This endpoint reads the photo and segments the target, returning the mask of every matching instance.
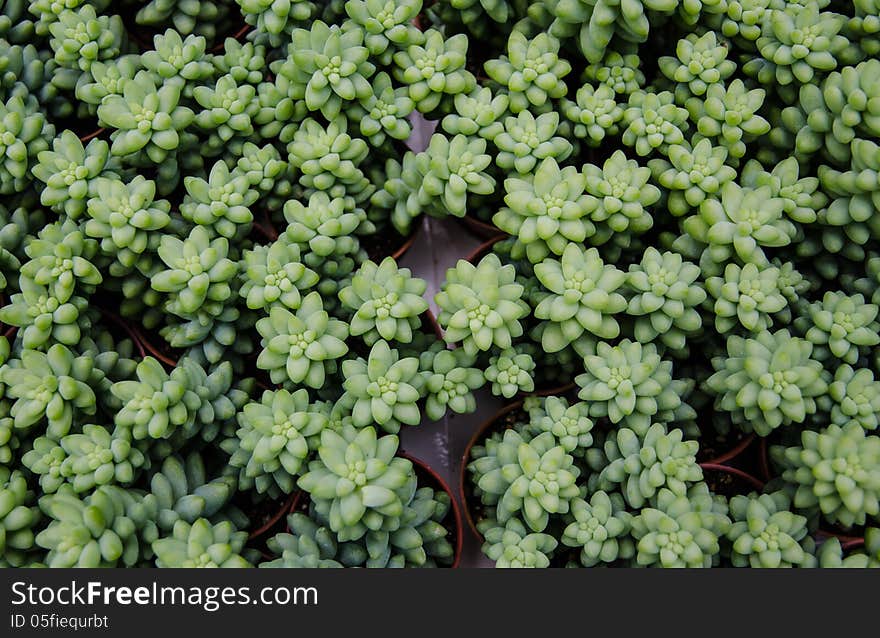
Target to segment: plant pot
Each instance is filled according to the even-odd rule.
[[[224,51],[225,40],[230,37],[240,42],[245,39],[248,34],[253,30],[253,25],[245,24],[236,31],[224,37],[220,37],[215,45],[208,50],[213,53],[220,53]]]
[[[435,336],[441,341],[444,341],[443,331],[435,315],[430,309],[430,308],[420,315],[422,327],[423,331],[432,333]]]
[[[741,469],[729,465],[712,463],[698,463],[704,474],[704,479],[709,485],[712,492],[729,496],[748,493],[753,490],[762,491],[765,484],[762,480]],[[712,481],[711,474],[716,475],[716,480]],[[707,479],[706,472],[711,475]]]
[[[412,463],[419,481],[420,486],[432,487],[435,491],[444,491],[450,499],[450,509],[443,523],[451,517],[452,529],[448,529],[454,548],[454,555],[450,568],[454,569],[460,565],[463,542],[463,524],[461,508],[452,490],[437,472],[423,461],[401,450],[396,456],[407,459]],[[287,513],[304,512],[308,511],[309,499],[307,492],[299,491],[292,496]],[[285,525],[286,532],[290,533],[290,527]]]
[[[80,142],[84,145],[88,144],[91,140],[99,137],[105,133],[107,129],[103,127],[99,127],[93,131],[79,138]]]
[[[564,395],[571,391],[576,385],[574,382],[570,382],[570,383],[558,386],[547,388],[537,388],[531,392],[523,392],[519,394],[522,396],[531,396],[540,397],[559,396]]]
[[[393,230],[388,233],[379,233],[361,238],[360,243],[365,249],[370,260],[379,263],[385,258],[389,256],[398,261],[413,245],[421,228],[421,224],[415,224],[408,235],[404,236],[399,234]]]
[[[286,528],[286,521],[281,521],[284,517],[295,509],[300,492],[298,491],[293,494],[283,497],[283,502],[281,499],[274,501],[274,507],[269,508],[269,513],[261,518],[258,522],[258,527],[249,531],[248,538],[249,542],[263,539],[277,526],[282,528]]]
[[[494,245],[506,238],[502,235],[496,235],[496,236],[486,241],[474,249],[474,250],[464,259],[475,266],[480,260],[491,252]]]
[[[844,551],[858,548],[864,546],[865,542],[864,536],[858,536],[850,535],[835,531],[823,530],[819,529],[817,533],[817,537],[823,539],[837,538],[840,543],[841,547]]]
[[[481,239],[488,240],[496,238],[502,238],[507,237],[507,233],[502,230],[493,224],[481,220],[470,215],[466,215],[460,218],[456,217],[456,221],[474,235]]]
[[[735,460],[740,457],[745,450],[755,441],[755,434],[750,434],[741,438],[738,442],[734,442],[732,446],[726,451],[716,455],[711,458],[706,460],[705,463],[712,463],[717,464],[728,463]]]
[[[508,429],[514,425],[513,416],[522,411],[523,401],[519,401],[503,408],[483,423],[475,430],[462,455],[460,468],[459,487],[464,516],[473,536],[482,543],[484,539],[481,533],[477,530],[478,512],[483,506],[474,494],[470,482],[467,467],[470,462],[470,458],[473,447],[497,430]]]
[[[97,306],[102,317],[120,329],[124,335],[132,341],[141,359],[147,357],[147,353],[142,337],[139,332],[127,322],[115,313],[103,307]]]

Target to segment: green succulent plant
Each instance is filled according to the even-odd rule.
[[[727,340],[727,355],[713,358],[712,363],[716,372],[706,380],[706,386],[716,395],[715,408],[730,413],[735,423],[748,430],[753,430],[760,436],[768,436],[775,428],[793,423],[803,423],[808,415],[817,412],[816,398],[822,396],[828,388],[820,362],[813,358],[813,346],[809,341],[792,336],[786,329],[771,333],[764,330],[747,339],[733,334]]]
[[[128,379],[115,382],[110,389],[112,393],[122,404],[122,408],[114,415],[114,423],[120,430],[129,432],[134,440],[169,438],[177,428],[184,428],[195,419],[195,413],[201,406],[201,399],[189,386],[185,368],[176,367],[169,375],[158,361],[152,357],[146,357],[137,364],[136,379]]]
[[[149,493],[146,498],[155,500],[157,507],[156,523],[159,529],[166,532],[173,529],[174,525],[179,519],[191,524],[200,518],[205,518],[211,521],[217,522],[228,514],[233,514],[233,508],[228,503],[238,488],[236,478],[228,474],[209,480],[202,454],[194,452],[184,457],[174,455],[166,457],[151,478],[149,485]]]
[[[94,6],[85,3],[73,10],[65,10],[59,13],[57,20],[48,26],[51,37],[49,43],[60,69],[52,76],[52,83],[60,88],[69,90],[74,88],[82,73],[89,71],[92,62],[111,59],[119,55],[125,45],[125,32],[122,20],[119,15],[98,15]]]
[[[687,110],[700,135],[716,140],[718,144],[727,148],[731,157],[742,158],[746,152],[746,143],[770,132],[770,123],[758,113],[764,104],[765,91],[759,88],[749,89],[741,79],[734,79],[728,84],[713,84],[708,87],[704,97],[692,97],[686,102]]]
[[[82,425],[82,433],[64,435],[58,444],[52,443],[54,450],[38,445],[41,439],[36,439],[34,451],[24,454],[22,461],[36,474],[41,474],[40,483],[46,493],[55,492],[60,486],[59,480],[72,486],[76,493],[88,492],[101,485],[117,485],[122,486],[131,484],[147,461],[143,453],[123,436],[113,434],[101,425]]]
[[[586,333],[611,340],[619,335],[621,329],[614,315],[624,311],[627,305],[626,300],[617,290],[623,286],[627,275],[612,265],[604,263],[597,249],[586,249],[574,243],[567,245],[560,260],[547,259],[535,266],[535,275],[549,294],[534,308],[534,317],[548,321],[541,335],[542,346],[546,352],[557,352]]]
[[[9,195],[25,191],[30,185],[33,179],[31,171],[37,164],[39,154],[49,148],[48,140],[54,137],[55,127],[47,120],[35,98],[29,95],[13,95],[4,101],[0,93],[0,194]]]
[[[865,552],[850,552],[845,556],[840,540],[836,537],[828,538],[822,543],[817,552],[818,566],[824,568],[877,568],[880,564],[880,535],[877,528],[873,527],[866,530],[865,535]]]
[[[773,450],[784,467],[783,478],[795,486],[794,503],[795,507],[821,512],[823,518],[833,524],[838,524],[846,528],[864,524],[869,517],[876,517],[880,511],[880,463],[880,437],[866,434],[864,429],[859,423],[850,423],[842,427],[833,423],[818,431],[805,430],[801,434],[801,445]]]
[[[305,467],[310,451],[309,439],[316,442],[327,423],[327,417],[310,406],[308,390],[300,389],[292,393],[281,389],[276,391],[264,391],[260,402],[249,402],[238,415],[239,428],[236,433],[237,444],[229,462],[232,467],[240,468],[239,484],[243,487],[254,486],[258,493],[268,493],[273,497],[294,492],[296,479]]]
[[[591,164],[584,165],[583,169],[586,179],[586,191],[598,200],[598,208],[591,213],[591,218],[597,225],[599,232],[590,241],[597,244],[604,241],[615,233],[642,233],[653,227],[653,219],[646,209],[656,203],[661,197],[660,189],[648,182],[651,176],[651,168],[641,166],[634,160],[628,160],[624,153],[618,149],[606,160],[601,168]]]
[[[421,391],[426,394],[425,415],[433,421],[441,420],[448,410],[458,414],[474,412],[477,406],[473,391],[483,386],[485,382],[484,374],[479,368],[473,367],[476,357],[468,354],[463,349],[447,350],[443,349],[437,352],[425,351],[420,356]]]
[[[243,82],[257,86],[263,81],[267,67],[266,58],[267,51],[265,46],[251,42],[242,42],[232,37],[224,39],[222,55],[218,52],[210,59],[218,75],[229,76],[239,87]]]
[[[562,102],[562,112],[567,120],[573,124],[573,133],[577,138],[586,140],[591,146],[599,146],[609,136],[616,136],[619,132],[620,124],[623,118],[623,107],[617,103],[614,89],[606,84],[600,84],[595,87],[590,84],[585,84],[577,91],[574,102],[565,98]]]
[[[494,505],[499,523],[520,519],[534,532],[542,532],[548,527],[551,514],[567,514],[572,500],[580,494],[576,481],[580,472],[573,459],[548,431],[526,441],[517,431],[508,428],[500,439],[486,439],[486,455],[471,462],[468,468],[473,474],[480,489],[484,505]]]
[[[627,5],[617,0],[571,0],[548,3],[548,8],[555,19],[550,28],[551,32],[560,36],[578,36],[578,43],[581,51],[588,61],[596,63],[602,58],[615,35],[628,41],[643,42],[647,40],[649,33],[649,12],[668,15],[673,13],[679,5],[678,0],[644,0]]]
[[[843,364],[836,370],[833,381],[828,386],[828,396],[832,402],[830,413],[831,423],[844,427],[853,422],[857,423],[867,430],[872,431],[880,427],[880,382],[876,381],[873,372],[867,368],[861,368],[855,369],[847,364]]]
[[[235,0],[240,7],[247,23],[255,26],[260,33],[268,36],[268,41],[271,46],[279,46],[289,43],[292,32],[295,26],[306,22],[314,16],[316,11],[316,5],[309,0]]]
[[[75,295],[63,303],[53,296],[48,288],[35,283],[26,277],[19,280],[20,293],[13,294],[9,304],[0,308],[0,321],[8,325],[21,328],[21,344],[26,349],[45,349],[56,343],[73,346],[79,343],[82,332],[80,322],[88,304],[85,298]]]
[[[713,26],[717,25],[723,35],[728,38],[738,38],[748,42],[754,42],[761,36],[764,18],[770,11],[771,0],[730,0],[725,10],[713,16],[711,22]]]
[[[647,247],[640,262],[629,266],[626,283],[630,293],[628,302],[627,313],[635,316],[634,335],[639,342],[646,344],[658,339],[668,347],[678,350],[685,348],[687,337],[698,333],[702,326],[702,320],[696,308],[706,299],[706,292],[698,281],[701,273],[699,267],[682,259],[680,255],[670,252],[661,253],[653,247]]]
[[[812,540],[809,536],[808,519],[792,512],[789,498],[782,490],[772,493],[734,496],[730,501],[730,512],[733,523],[727,534],[728,540],[732,543],[731,562],[736,567],[774,568],[785,567],[810,567],[814,565]]]
[[[590,405],[590,415],[596,417],[607,417],[614,423],[622,423],[642,436],[648,431],[654,421],[669,422],[675,420],[688,409],[682,398],[688,391],[688,382],[672,378],[672,362],[662,360],[654,343],[643,344],[625,339],[615,346],[601,341],[596,345],[595,353],[584,355],[584,373],[574,378],[581,389],[578,396]]]
[[[707,568],[712,566],[720,551],[719,539],[731,523],[725,515],[696,508],[687,495],[662,490],[657,499],[657,506],[643,509],[632,520],[632,534],[636,541],[636,563],[642,566],[657,566],[667,568]]]
[[[0,548],[6,561],[13,566],[24,565],[27,560],[27,554],[33,550],[35,538],[34,530],[40,518],[40,511],[32,505],[33,492],[29,489],[25,476],[20,472],[3,466],[0,470]]]
[[[379,265],[369,260],[363,263],[351,279],[351,284],[339,291],[339,297],[344,307],[354,313],[350,323],[350,333],[355,336],[362,336],[369,346],[382,339],[390,342],[409,343],[413,340],[413,332],[422,324],[419,316],[428,309],[428,304],[422,297],[427,289],[427,282],[413,276],[408,268],[399,268],[393,258],[387,257]]]
[[[291,81],[291,97],[296,100],[303,99],[309,111],[320,111],[328,120],[332,120],[339,115],[345,102],[367,98],[373,93],[368,79],[375,73],[375,67],[369,60],[369,51],[363,44],[363,31],[359,29],[345,30],[336,25],[329,25],[317,19],[308,29],[295,28],[291,34],[290,57],[278,68],[278,73],[286,76]]]
[[[143,70],[140,61],[140,57],[135,54],[127,54],[103,62],[99,61],[94,61],[87,72],[81,75],[74,90],[77,99],[89,106],[88,111],[93,114],[97,112],[97,107],[101,105],[103,98],[109,95],[123,95],[123,88],[126,83],[134,78],[139,71]],[[144,79],[150,77],[145,72]]]
[[[413,487],[412,465],[409,460],[395,456],[399,442],[395,435],[388,435],[378,438],[374,427],[367,427],[358,430],[348,426],[340,434],[326,428],[321,434],[321,442],[317,450],[318,457],[309,463],[308,470],[298,481],[298,486],[307,492],[316,504],[323,502],[328,506],[328,524],[340,541],[357,540],[370,531],[393,531],[399,527],[405,504]]]
[[[164,229],[171,223],[170,204],[166,199],[156,199],[156,183],[139,175],[126,182],[116,178],[97,177],[93,183],[93,190],[86,209],[88,219],[84,226],[85,234],[99,240],[103,252],[114,257],[125,269],[133,268],[141,257],[157,249],[161,235],[151,232]]]
[[[332,197],[336,198],[348,195],[361,200],[367,198],[372,194],[369,189],[369,182],[358,167],[368,154],[368,146],[364,140],[351,137],[347,132],[347,123],[344,118],[338,117],[330,121],[326,127],[311,118],[305,119],[295,133],[292,140],[288,145],[289,161],[291,166],[300,172],[299,181],[304,187],[325,192]]]
[[[510,398],[521,392],[529,393],[535,390],[534,373],[536,365],[531,355],[513,348],[507,348],[490,358],[489,364],[484,373],[486,381],[491,383],[491,390],[494,395]]]
[[[267,246],[255,245],[253,249],[244,251],[242,261],[241,272],[244,280],[238,294],[246,300],[247,307],[254,310],[262,310],[268,312],[274,305],[280,305],[291,310],[296,310],[300,307],[304,293],[314,287],[319,282],[319,275],[302,263],[300,250],[297,244],[278,240]]]
[[[739,177],[742,185],[753,187],[770,186],[772,196],[783,200],[785,214],[794,221],[803,224],[812,224],[817,220],[819,211],[823,209],[828,202],[828,198],[819,188],[819,179],[815,177],[800,177],[800,168],[796,158],[790,157],[776,164],[771,172],[766,172],[756,160],[750,160],[743,168]]]
[[[820,151],[838,163],[847,163],[851,156],[851,149],[863,139],[874,137],[880,128],[880,122],[868,109],[868,103],[875,97],[880,95],[880,84],[874,74],[880,71],[880,60],[870,59],[853,66],[847,66],[831,73],[821,82],[803,84],[798,95],[798,105],[787,108],[782,112],[782,123],[795,137],[795,149],[801,156]]]
[[[218,27],[222,29],[226,23],[231,3],[214,0],[203,0],[197,3],[181,2],[177,0],[151,0],[140,4],[134,19],[138,25],[154,25],[159,27],[171,24],[182,34],[198,33],[213,41],[217,33]]]
[[[25,252],[30,259],[21,267],[20,276],[29,279],[42,286],[47,286],[52,296],[62,303],[69,301],[75,292],[90,294],[104,279],[93,262],[99,246],[96,241],[85,238],[76,223],[69,219],[63,222],[58,222],[44,226],[35,238],[31,238],[25,245]]]
[[[673,94],[667,90],[657,93],[638,90],[630,95],[628,105],[623,114],[623,127],[622,141],[626,146],[633,147],[638,155],[647,156],[656,150],[665,154],[670,147],[681,144],[685,139],[684,135],[688,128],[687,124],[688,112],[675,104]]]
[[[360,245],[354,233],[366,222],[366,215],[362,209],[351,210],[343,198],[331,198],[324,192],[319,191],[311,194],[306,205],[296,200],[289,200],[284,207],[284,215],[288,225],[283,237],[297,243],[319,258],[357,253]],[[309,263],[313,268],[319,265]]]
[[[257,201],[259,193],[252,188],[246,175],[232,173],[225,162],[219,160],[213,166],[206,180],[195,176],[187,176],[183,179],[187,194],[180,206],[180,212],[184,219],[209,229],[211,233],[230,239],[246,234],[253,219],[253,215],[249,207]]]
[[[820,10],[816,4],[808,3],[796,10],[788,9],[772,9],[764,19],[761,30],[761,35],[755,42],[760,55],[743,66],[743,70],[748,74],[756,76],[762,84],[776,84],[784,86],[795,83],[804,84],[811,82],[817,72],[821,75],[837,68],[837,57],[850,42],[840,32],[845,23],[845,17],[839,14]]]
[[[814,351],[817,359],[824,361],[834,358],[850,364],[856,364],[861,354],[867,354],[869,348],[880,343],[880,323],[877,322],[878,305],[866,302],[864,296],[860,294],[849,296],[839,292],[828,291],[823,296],[821,301],[810,304],[806,311],[808,316],[796,320],[795,325],[805,332],[805,338],[814,345]]]
[[[563,137],[555,136],[559,126],[559,114],[554,112],[546,113],[535,118],[529,111],[524,110],[516,117],[509,117],[504,120],[504,132],[500,132],[493,140],[499,151],[496,157],[496,162],[499,167],[506,170],[514,170],[521,174],[529,174],[539,161],[552,157],[559,161],[564,161],[571,153],[573,148],[570,142]]]
[[[365,427],[375,425],[390,433],[396,434],[403,425],[417,425],[422,417],[417,403],[420,398],[419,386],[421,379],[418,373],[419,361],[416,357],[400,357],[397,350],[392,350],[387,341],[377,340],[371,349],[367,359],[349,359],[342,362],[343,386],[351,403],[352,421],[356,427]]]
[[[495,179],[485,172],[493,160],[486,152],[486,141],[480,138],[470,138],[463,135],[456,135],[451,140],[442,134],[434,134],[431,138],[427,150],[416,155],[416,163],[422,179],[418,195],[421,202],[428,204],[434,203],[434,207],[445,213],[464,218],[467,212],[468,194],[488,195],[495,191]]]
[[[188,93],[192,89],[185,84],[210,80],[214,74],[214,66],[205,54],[208,41],[203,37],[191,34],[183,38],[175,29],[167,29],[164,33],[156,34],[153,38],[153,49],[141,53],[141,63],[144,68],[154,74],[161,83],[172,82],[182,84],[184,93]]]
[[[437,319],[445,332],[445,338],[448,343],[460,342],[467,354],[475,354],[479,351],[486,351],[493,347],[506,348],[512,346],[512,340],[524,334],[520,320],[529,314],[529,307],[521,298],[523,287],[516,282],[516,271],[512,264],[502,264],[498,256],[493,253],[484,257],[475,265],[460,259],[454,268],[448,270],[441,290],[434,298],[441,311]]]
[[[424,41],[414,42],[393,54],[394,67],[393,72],[395,78],[407,88],[409,96],[415,104],[417,110],[422,113],[429,113],[438,108],[444,96],[470,92],[476,87],[476,79],[466,67],[468,40],[464,34],[459,34],[446,38],[436,29],[428,29],[424,34]]]
[[[587,177],[574,167],[560,168],[555,159],[551,157],[541,162],[533,175],[505,179],[505,202],[507,206],[495,214],[492,219],[499,228],[515,236],[524,247],[526,255],[531,263],[538,263],[550,254],[561,255],[569,244],[582,242],[596,233],[596,227],[591,220],[591,214],[597,210],[599,203],[595,197],[585,193]]]
[[[737,176],[736,170],[725,163],[728,159],[728,150],[726,146],[713,146],[709,139],[705,138],[695,143],[692,148],[687,142],[669,147],[666,159],[653,159],[648,162],[657,183],[665,189],[668,196],[666,204],[670,213],[679,217],[686,215],[708,198],[716,198],[723,187],[734,180]]]
[[[550,566],[550,557],[558,545],[558,541],[553,536],[543,533],[530,533],[519,519],[511,518],[503,525],[494,521],[486,521],[492,525],[482,525],[485,541],[482,548],[487,557],[495,561],[496,567],[501,568],[545,568]]]
[[[264,568],[343,568],[343,564],[336,560],[339,553],[339,547],[334,534],[327,527],[321,526],[306,515],[298,512],[289,515],[287,520],[290,533],[278,534],[267,540],[267,545],[273,555],[278,556],[274,560],[262,562],[257,567]]]
[[[358,109],[352,109],[351,115],[358,120],[361,134],[375,147],[380,147],[388,138],[405,141],[411,136],[412,128],[407,118],[416,107],[404,88],[395,88],[389,75],[382,71],[374,77],[370,95],[360,100]]]
[[[227,74],[220,77],[213,86],[196,86],[193,90],[193,97],[202,108],[195,116],[194,122],[197,127],[208,134],[207,145],[211,152],[220,153],[231,140],[250,138],[254,135],[253,120],[259,111],[259,103],[255,98],[257,89],[251,84],[237,82],[232,75]]]
[[[618,486],[629,507],[640,508],[658,503],[658,494],[664,489],[671,494],[686,498],[689,486],[702,480],[703,473],[695,458],[699,447],[698,441],[684,440],[684,432],[678,428],[668,429],[660,423],[654,423],[642,436],[628,428],[621,428],[606,439],[603,452],[606,461],[598,475],[598,488],[609,491]]]
[[[420,31],[413,23],[421,11],[423,4],[421,0],[399,0],[395,1],[379,0],[348,0],[345,4],[345,11],[351,20],[364,29],[364,43],[371,55],[379,59],[382,64],[387,65],[391,64],[393,51],[399,49],[406,50],[409,46],[421,44],[425,38]]]
[[[239,531],[229,522],[222,522],[212,525],[207,519],[201,518],[191,524],[183,520],[176,521],[169,536],[161,536],[152,542],[152,549],[155,554],[156,567],[213,568],[244,568],[252,566],[242,555],[248,532]]]
[[[454,96],[454,111],[444,116],[441,122],[442,129],[450,136],[461,135],[470,136],[477,135],[487,140],[492,140],[503,131],[503,116],[508,112],[509,100],[508,96],[504,94],[495,94],[490,87],[479,87],[468,93],[459,93]]]
[[[678,103],[684,103],[690,96],[704,96],[711,85],[725,82],[733,74],[737,67],[734,61],[728,59],[729,47],[723,39],[719,41],[716,32],[708,31],[701,35],[692,32],[677,42],[674,56],[662,56],[658,61],[661,73],[669,80],[676,83],[675,93]]]
[[[151,288],[169,296],[166,308],[175,315],[184,318],[191,318],[200,312],[208,312],[213,315],[219,315],[224,303],[234,295],[230,283],[238,273],[238,263],[227,258],[229,251],[229,241],[224,237],[212,238],[210,231],[205,226],[195,226],[184,241],[171,235],[163,235],[157,250],[158,255],[167,269],[156,272],[151,278]]]
[[[63,213],[72,219],[80,219],[84,214],[94,181],[108,170],[109,146],[104,140],[93,139],[84,147],[74,132],[65,130],[53,140],[52,150],[41,151],[38,155],[39,162],[32,167],[32,174],[46,186],[41,190],[40,200],[42,204],[59,213]]]
[[[181,105],[181,86],[176,83],[164,83],[158,88],[148,71],[139,71],[132,79],[123,83],[121,94],[107,94],[98,108],[98,117],[103,126],[113,127],[111,155],[125,157],[143,152],[152,162],[160,164],[177,150],[181,142],[181,132],[192,123],[195,114],[189,107]]]
[[[36,535],[36,545],[48,550],[44,563],[50,567],[76,567],[89,568],[123,566],[132,567],[148,555],[149,544],[157,532],[152,521],[152,513],[137,493],[114,486],[102,486],[82,499],[69,490],[62,490],[55,494],[43,496],[39,502],[40,508],[50,520],[48,526]]]
[[[780,291],[779,282],[780,270],[775,267],[760,267],[752,263],[747,263],[741,269],[737,264],[729,263],[725,268],[723,276],[706,278],[706,289],[714,299],[715,327],[722,334],[730,332],[740,325],[751,332],[758,332],[770,328],[773,323],[772,315],[786,308],[788,301]]]
[[[601,60],[588,64],[584,71],[584,78],[592,82],[606,85],[613,89],[616,94],[622,96],[627,96],[637,91],[645,85],[646,81],[645,74],[640,70],[641,58],[630,49],[625,49],[621,52],[608,50]]]
[[[602,564],[608,564],[631,558],[635,555],[635,546],[629,535],[632,523],[632,515],[626,511],[624,502],[620,495],[615,493],[608,494],[602,491],[594,492],[589,500],[575,499],[571,506],[572,521],[566,526],[560,541],[567,547],[580,548],[580,563],[585,567],[591,567]]]
[[[595,423],[589,418],[589,407],[587,403],[581,401],[570,406],[566,398],[554,396],[547,396],[540,409],[529,409],[530,428],[536,435],[545,432],[550,432],[566,452],[576,457],[583,456],[593,443],[593,437],[591,433]]]
[[[745,262],[751,262],[760,265],[767,263],[767,257],[763,249],[787,246],[796,235],[796,228],[784,215],[784,203],[780,198],[772,197],[768,185],[754,189],[741,187],[732,181],[721,187],[719,199],[706,199],[700,204],[699,213],[686,218],[683,223],[683,230],[697,241],[707,245],[705,256],[717,265],[727,262],[735,255]]]
[[[507,55],[486,62],[484,68],[489,77],[507,90],[510,101],[509,107],[512,114],[518,114],[532,106],[540,109],[548,105],[548,100],[563,98],[568,89],[563,78],[571,72],[571,64],[559,56],[560,41],[548,33],[541,33],[530,40],[521,31],[513,31],[508,40]]]
[[[343,356],[348,350],[345,340],[349,332],[347,324],[329,316],[323,308],[321,297],[318,292],[312,292],[304,297],[300,306],[295,313],[277,305],[271,307],[268,317],[263,317],[256,322],[256,327],[262,338],[261,345],[263,349],[256,360],[259,369],[268,370],[273,383],[282,384],[289,382],[297,384],[302,383],[313,388],[323,387],[327,372],[335,372],[337,359]]]

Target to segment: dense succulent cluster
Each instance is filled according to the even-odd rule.
[[[0,4],[0,510],[0,566],[416,567],[453,565],[455,506],[441,482],[399,452],[399,431],[474,410],[485,393],[524,400],[476,437],[465,488],[489,557],[502,567],[626,565],[676,567],[876,564],[880,489],[880,243],[880,24],[875,1],[515,0],[149,0],[21,0]],[[459,219],[493,239],[470,258],[447,265],[443,281],[426,281],[397,261],[417,229],[436,227],[426,217]],[[815,542],[831,533],[865,538],[864,553],[830,542]],[[731,460],[724,447],[755,453]]]

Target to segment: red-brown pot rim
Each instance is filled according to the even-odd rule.
[[[717,472],[723,474],[727,474],[743,481],[759,491],[764,490],[765,482],[741,469],[729,465],[716,463],[704,462],[698,464],[702,470]]]
[[[497,236],[486,241],[478,246],[469,254],[465,258],[466,261],[474,265],[481,259],[489,253],[494,246],[496,244],[506,238],[505,236]]]
[[[286,498],[283,503],[267,522],[255,530],[249,532],[248,540],[252,541],[261,537],[265,534],[281,520],[281,518],[291,511],[295,506],[298,500],[299,490]]]
[[[407,253],[413,245],[420,231],[421,224],[414,225],[409,234],[404,237],[404,242],[390,255],[393,259],[398,260],[403,257],[403,255]]]
[[[462,217],[455,217],[456,221],[463,226],[473,234],[483,240],[488,240],[498,238],[504,238],[508,236],[503,230],[494,225],[475,218],[469,215]]]
[[[108,130],[104,127],[100,127],[95,130],[83,136],[79,137],[80,142],[85,145],[93,139],[97,138]]]
[[[467,469],[473,447],[480,441],[486,438],[492,428],[504,417],[523,408],[523,401],[518,401],[502,408],[491,417],[482,423],[473,433],[462,454],[461,461],[459,483],[460,496],[465,519],[474,537],[482,543],[484,538],[477,528],[477,522],[471,509],[471,501],[466,488],[469,478]]]
[[[757,438],[755,434],[751,433],[745,437],[736,444],[726,451],[713,458],[706,460],[705,463],[716,464],[726,464],[738,458]]]
[[[440,341],[444,341],[443,331],[436,316],[430,308],[429,308],[420,315],[423,327],[426,323],[430,327],[431,331]]]
[[[438,487],[447,494],[450,500],[450,505],[453,516],[453,523],[455,528],[452,533],[454,541],[454,552],[453,561],[449,568],[454,569],[460,566],[463,544],[463,522],[462,507],[459,503],[454,492],[449,485],[435,469],[423,460],[410,454],[401,449],[396,456],[408,459],[415,467],[417,472],[420,470],[434,482],[434,489]]]
[[[428,463],[400,449],[395,456],[409,460],[413,464],[415,471],[428,477],[429,481],[435,483],[431,487],[438,488],[445,492],[450,500],[450,510],[447,514],[447,519],[452,514],[452,521],[454,528],[451,532],[453,537],[454,549],[453,563],[447,569],[454,569],[460,566],[463,547],[463,524],[462,508],[449,485]],[[299,489],[291,498],[287,513],[293,513],[305,505],[304,499],[308,498],[307,493]],[[289,526],[285,529],[290,532]]]
[[[864,546],[865,542],[864,536],[855,536],[832,530],[821,529],[816,533],[821,537],[826,539],[835,538],[839,540],[842,550],[849,550]]]
[[[251,25],[246,23],[233,33],[221,38],[219,42],[215,43],[215,45],[208,50],[212,53],[218,53],[223,51],[225,47],[225,43],[226,39],[231,38],[240,42],[255,28]]]
[[[531,392],[519,393],[523,396],[539,397],[543,398],[551,396],[557,396],[566,394],[577,385],[573,382],[569,382],[569,383],[562,385],[544,389],[538,388]]]

